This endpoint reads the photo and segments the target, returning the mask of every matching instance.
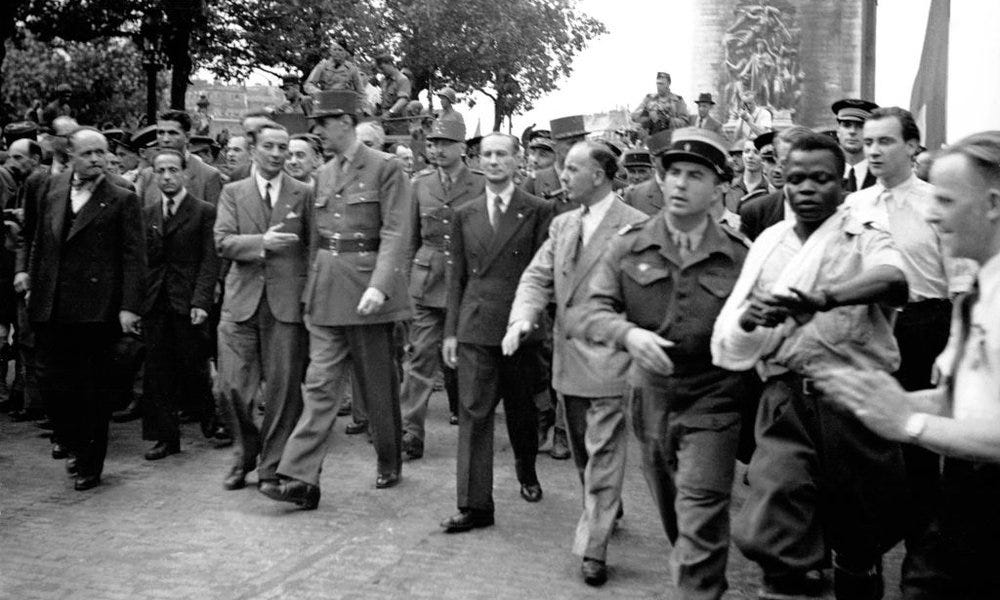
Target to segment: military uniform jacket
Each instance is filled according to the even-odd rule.
[[[664,200],[661,189],[654,176],[649,179],[636,185],[627,187],[623,196],[624,202],[630,206],[646,214],[651,216],[660,212],[664,205]]]
[[[312,229],[309,278],[303,298],[311,324],[323,326],[346,326],[394,322],[408,318],[410,313],[407,285],[406,239],[408,227],[410,188],[399,162],[395,157],[358,143],[354,158],[340,169],[337,156],[318,170]],[[363,293],[371,286],[386,294],[386,301],[378,312],[365,316],[359,315],[356,309]],[[333,252],[323,241],[331,239],[356,240],[379,240],[376,251]]]
[[[452,233],[452,255],[451,272],[448,282],[448,299],[445,326],[445,337],[457,337],[458,342],[490,346],[500,346],[505,333],[509,313],[521,275],[545,240],[552,215],[551,204],[515,188],[508,206],[500,219],[496,233],[490,224],[485,194],[455,210]]]
[[[220,257],[231,262],[225,281],[221,320],[233,322],[244,322],[254,315],[264,294],[271,312],[276,320],[287,323],[302,323],[301,297],[306,277],[312,187],[282,173],[280,193],[267,217],[255,176],[225,185],[219,202],[214,230],[215,246]],[[283,222],[282,232],[298,234],[300,241],[277,251],[264,251],[263,237],[268,228]]]
[[[533,177],[528,178],[522,185],[522,189],[529,194],[535,196],[545,199],[551,198],[553,193],[561,188],[561,184],[558,173],[554,165],[553,165],[535,173]]]
[[[409,294],[418,305],[443,309],[446,305],[447,286],[446,282],[447,264],[451,259],[451,227],[454,211],[469,201],[484,194],[485,177],[462,166],[448,192],[444,191],[439,170],[428,170],[417,175],[413,182],[407,254],[410,262],[410,277]]]
[[[713,365],[710,344],[714,323],[739,274],[748,250],[739,234],[727,230],[710,219],[698,250],[684,262],[670,236],[664,218],[655,217],[638,226],[625,230],[611,242],[595,269],[584,302],[570,310],[567,317],[570,334],[596,344],[613,344],[623,349],[626,333],[635,326],[649,330],[676,344],[666,351],[674,364],[674,376],[668,377],[646,371],[633,362],[629,374],[629,382],[635,386],[656,388],[684,396],[680,403],[699,403],[698,411],[715,412],[733,410],[741,377]]]
[[[650,135],[665,130],[670,130],[685,127],[691,123],[686,103],[682,97],[671,92],[665,97],[661,97],[656,94],[647,94],[644,98],[639,107],[633,114],[634,120],[647,129]]]

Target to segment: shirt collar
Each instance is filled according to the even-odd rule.
[[[585,216],[598,222],[602,220],[610,208],[615,198],[614,192],[609,192],[605,197],[587,208],[588,207],[581,207],[581,212],[586,208]]]
[[[989,287],[1000,283],[1000,253],[992,257],[982,265],[978,272],[977,276],[980,290],[988,289]]]
[[[179,207],[182,201],[187,197],[187,193],[186,188],[182,188],[179,192],[172,197],[175,203],[175,210]],[[161,202],[165,207],[167,202],[170,197],[169,197],[161,192]]]
[[[912,188],[919,180],[911,171],[910,175],[900,183],[890,188],[886,187],[884,181],[879,177],[878,184],[882,187],[882,191],[887,190],[894,192],[904,192]]]
[[[261,172],[257,169],[253,170],[253,174],[259,188],[263,189],[268,181],[271,185],[272,189],[276,188],[280,183],[282,173],[280,172],[273,178],[269,179],[265,179]]]
[[[714,253],[721,253],[735,260],[729,237],[707,214],[701,242],[696,252],[710,255]],[[632,247],[632,251],[639,251],[651,247],[661,248],[661,252],[670,236],[665,216],[661,218],[650,218],[638,233],[636,240]]]
[[[356,155],[359,150],[361,143],[358,139],[354,139],[352,142],[340,155],[344,162],[344,164],[349,164],[353,162]]]
[[[509,181],[506,187],[502,189],[499,193],[495,193],[490,190],[487,190],[487,197],[492,200],[493,196],[500,196],[504,210],[509,205],[514,191],[514,187],[513,181]]]

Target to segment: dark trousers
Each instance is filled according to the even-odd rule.
[[[245,322],[221,321],[218,333],[219,388],[229,425],[234,439],[234,462],[245,471],[251,471],[258,465],[258,479],[277,479],[276,470],[286,442],[302,411],[302,381],[307,361],[308,341],[303,323],[284,323],[275,319],[267,303],[266,294],[262,294],[260,304],[254,315]],[[264,417],[259,429],[254,418],[254,401],[262,380],[266,381],[264,388]]]
[[[766,381],[756,424],[757,447],[749,466],[750,493],[734,525],[734,541],[744,554],[762,567],[765,577],[776,579],[823,566],[827,546],[835,553],[835,563],[859,568],[879,566],[883,554],[902,539],[906,523],[905,507],[909,501],[901,445],[885,440],[866,428],[851,414],[836,408],[817,393],[805,393],[802,379],[791,374]]]
[[[425,437],[425,422],[429,399],[433,391],[435,379],[439,370],[444,373],[445,389],[452,414],[457,414],[457,379],[454,370],[443,365],[441,357],[445,313],[444,309],[424,306],[415,302],[413,318],[409,327],[410,357],[404,372],[401,399],[404,430],[422,441]]]
[[[310,323],[307,318],[309,337],[309,365],[305,378],[304,407],[300,418],[288,440],[278,468],[280,475],[318,485],[323,462],[332,439],[333,430],[349,371],[353,375],[356,389],[354,400],[364,397],[370,432],[377,457],[378,474],[400,473],[402,427],[399,400],[399,384],[395,365],[393,323],[345,326],[324,326]]]
[[[932,517],[922,539],[921,568],[904,572],[901,584],[904,600],[987,600],[997,598],[1000,588],[1000,520],[997,516],[997,508],[1000,504],[1000,466],[945,458],[939,491],[934,500]]]
[[[461,343],[458,348],[459,412],[459,439],[457,455],[457,505],[460,510],[471,510],[492,513],[494,509],[493,496],[493,453],[495,410],[502,397],[508,433],[514,456],[517,479],[522,484],[538,484],[535,464],[538,447],[537,426],[537,410],[533,400],[538,369],[536,363],[536,351],[531,345],[522,347],[512,356],[503,356],[500,347]]]
[[[109,417],[111,412],[110,399],[116,391],[109,375],[113,370],[112,364],[115,342],[122,335],[118,323],[35,323],[36,363],[39,389],[54,426],[54,436],[76,457],[79,476],[101,476],[107,449]]]
[[[894,330],[901,357],[901,365],[893,375],[905,390],[914,391],[932,388],[931,378],[934,361],[946,346],[950,332],[951,312],[951,301],[942,299],[908,304],[898,316]],[[907,552],[902,565],[903,581],[910,577],[919,579],[926,575],[923,571],[930,568],[923,556],[926,551],[925,546],[930,540],[925,541],[933,512],[933,507],[940,482],[940,456],[916,445],[904,444],[903,450],[907,476],[912,495],[907,507],[910,518],[906,539]]]
[[[143,336],[146,346],[146,360],[143,381],[142,412],[143,439],[167,442],[178,442],[180,431],[177,411],[181,408],[188,408],[204,422],[210,422],[214,415],[214,404],[208,367],[208,353],[209,337],[206,325],[196,326],[191,324],[190,315],[158,310],[153,310],[142,318]]]

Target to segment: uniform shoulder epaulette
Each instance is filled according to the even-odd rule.
[[[629,232],[636,231],[640,229],[649,221],[650,216],[639,221],[625,225],[618,230],[617,234],[621,236],[628,234]]]
[[[469,172],[474,173],[472,174],[478,175],[485,176],[485,172],[483,170],[476,168],[468,168]]]
[[[427,167],[420,171],[419,171],[413,175],[414,179],[426,176],[435,173],[436,169],[432,167]]]
[[[730,237],[748,248],[752,245],[752,241],[745,235],[728,224],[723,222],[718,224],[721,230],[724,232]]]

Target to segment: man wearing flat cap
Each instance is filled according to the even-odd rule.
[[[552,198],[553,194],[562,188],[555,164],[556,162],[555,143],[546,135],[533,135],[528,143],[528,159],[532,174],[521,185],[522,189],[529,194],[544,198]]]
[[[405,233],[410,190],[400,162],[392,155],[367,147],[357,138],[356,129],[362,98],[351,90],[329,90],[317,94],[313,115],[325,149],[335,156],[316,172],[315,201],[311,211],[310,266],[303,296],[305,324],[309,334],[309,364],[305,377],[302,415],[287,442],[278,469],[279,483],[259,490],[272,499],[294,503],[305,509],[316,509],[320,496],[320,474],[341,400],[339,392],[350,367],[368,411],[370,431],[377,456],[376,488],[389,488],[399,483],[401,466],[401,416],[393,331],[395,322],[409,318]]]
[[[623,197],[624,202],[648,215],[656,215],[663,207],[664,201],[661,187],[665,173],[663,163],[659,160],[663,153],[670,149],[671,131],[664,131],[652,135],[647,138],[646,143],[654,169],[653,176],[645,181],[628,187],[624,190]]]
[[[709,130],[724,137],[721,123],[711,116],[710,112],[715,103],[710,93],[701,93],[696,101],[698,115],[693,120],[693,126],[700,128]]]
[[[641,223],[620,229],[595,267],[585,299],[568,311],[569,334],[590,344],[611,345],[627,351],[633,359],[627,378],[632,387],[631,410],[634,428],[641,444],[643,471],[673,550],[669,559],[680,599],[720,598],[727,587],[725,574],[729,544],[729,504],[741,423],[739,406],[745,374],[716,367],[711,362],[710,340],[714,322],[742,267],[747,249],[739,235],[717,224],[709,211],[720,200],[730,176],[727,164],[728,143],[714,132],[692,127],[675,130],[669,149],[658,158],[665,168],[664,191],[666,205],[660,213]]]
[[[868,163],[864,153],[863,134],[864,125],[874,109],[879,108],[876,103],[861,99],[848,98],[839,100],[831,106],[832,112],[836,115],[837,125],[837,139],[845,155],[846,163],[843,185],[844,191],[850,193],[873,186],[876,182],[876,177],[868,168]]]
[[[437,373],[443,366],[445,385],[451,414],[457,423],[458,401],[457,378],[454,370],[442,365],[441,346],[443,339],[447,288],[446,275],[451,259],[451,227],[456,209],[484,193],[485,179],[481,172],[470,170],[463,162],[466,132],[464,122],[437,120],[428,138],[429,152],[437,168],[423,171],[413,179],[410,207],[410,230],[405,244],[410,273],[409,293],[414,311],[409,333],[412,350],[403,378],[401,397],[403,420],[403,451],[413,460],[423,456],[427,407]]]
[[[685,127],[689,125],[690,119],[686,104],[681,96],[674,94],[670,91],[671,78],[668,72],[658,72],[656,78],[656,93],[646,95],[638,107],[631,115],[631,119],[652,134],[662,131]]]

